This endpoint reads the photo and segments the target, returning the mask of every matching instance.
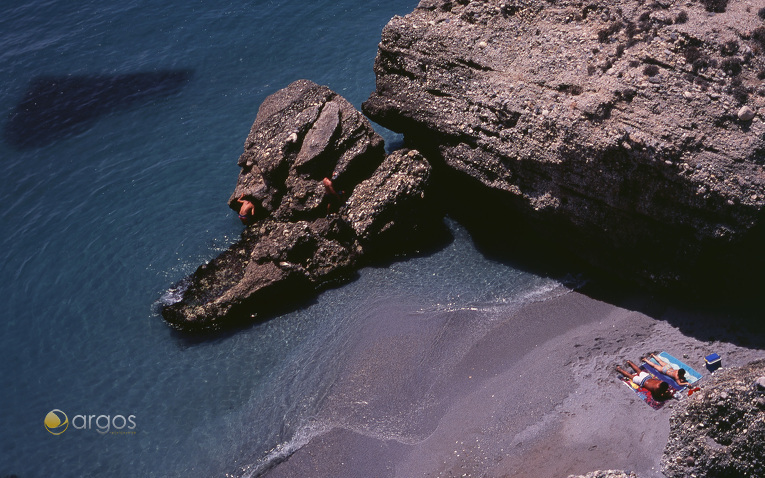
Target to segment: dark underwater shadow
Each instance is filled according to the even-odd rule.
[[[43,146],[88,130],[96,118],[122,108],[145,104],[152,100],[176,94],[188,83],[193,74],[193,70],[180,69],[108,75],[39,76],[31,80],[23,97],[12,112],[4,127],[3,136],[6,142],[17,149],[30,149]]]

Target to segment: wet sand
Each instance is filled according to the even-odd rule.
[[[714,351],[723,356],[723,366],[742,365],[765,355],[765,340],[716,311],[691,311],[660,303],[647,297],[609,297],[608,301],[592,298],[598,294],[567,292],[530,304],[495,319],[483,328],[475,326],[486,318],[470,311],[452,312],[424,321],[413,320],[403,309],[371,323],[350,348],[346,369],[326,400],[324,411],[316,420],[326,425],[326,432],[313,437],[306,445],[265,474],[269,477],[450,477],[564,477],[600,469],[619,469],[637,472],[642,478],[661,477],[660,460],[669,432],[669,417],[675,404],[671,400],[660,410],[652,409],[618,379],[614,367],[628,359],[638,362],[642,354],[667,350],[707,376],[702,357]]]

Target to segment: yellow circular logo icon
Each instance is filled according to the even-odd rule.
[[[44,424],[47,431],[54,435],[59,435],[63,433],[67,429],[69,424],[67,415],[63,411],[56,409],[54,409],[47,414],[44,421]]]

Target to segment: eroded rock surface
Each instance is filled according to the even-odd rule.
[[[588,473],[584,475],[571,475],[567,478],[640,478],[633,472],[627,472],[619,470],[602,470]]]
[[[753,477],[765,476],[765,360],[760,360],[744,367],[720,370],[704,383],[701,392],[693,395],[673,412],[670,423],[670,436],[662,460],[662,471],[669,478],[683,478],[691,476],[706,477]]]
[[[270,311],[296,305],[327,285],[346,278],[373,252],[378,256],[402,251],[388,244],[404,247],[406,241],[426,224],[426,188],[430,178],[430,164],[415,150],[399,150],[386,157],[382,138],[373,131],[368,121],[350,103],[327,88],[301,79],[268,97],[261,106],[238,163],[242,170],[229,203],[233,210],[239,211],[237,199],[242,196],[255,204],[256,211],[240,240],[178,285],[171,301],[162,306],[162,314],[167,321],[180,329],[197,330],[216,328],[266,315]],[[321,181],[331,177],[338,197],[328,193]]]
[[[384,29],[375,64],[377,88],[361,109],[375,122],[405,135],[407,143],[454,171],[463,182],[478,183],[493,199],[478,198],[482,207],[493,207],[500,222],[508,212],[518,214],[546,237],[566,238],[557,242],[597,266],[647,284],[670,286],[728,281],[748,271],[761,277],[763,205],[765,201],[765,129],[760,112],[765,111],[765,25],[756,7],[746,2],[691,2],[495,0],[422,0],[413,14],[393,18]]]
[[[670,421],[670,434],[662,459],[662,473],[668,478],[709,477],[756,477],[765,476],[765,360],[759,360],[742,367],[720,370],[701,382],[701,391],[680,402],[672,414]],[[639,478],[634,473],[620,471],[597,471],[573,478]]]

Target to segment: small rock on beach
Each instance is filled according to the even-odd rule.
[[[756,113],[753,109],[748,106],[743,106],[738,112],[737,117],[742,121],[750,121],[754,118]]]

